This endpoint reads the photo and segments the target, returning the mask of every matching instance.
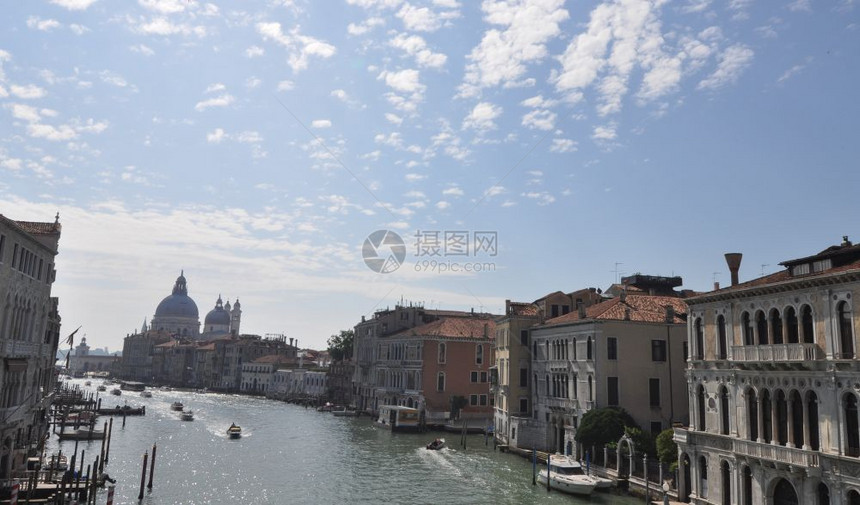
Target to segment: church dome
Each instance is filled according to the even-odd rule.
[[[181,275],[177,278],[172,294],[166,297],[158,304],[155,314],[156,317],[181,317],[198,319],[199,312],[195,302],[188,296],[185,275]]]
[[[214,325],[222,325],[229,326],[231,319],[230,313],[223,308],[220,294],[214,309],[209,312],[205,317],[204,326],[208,327]]]

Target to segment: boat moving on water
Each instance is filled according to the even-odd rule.
[[[237,439],[241,437],[242,435],[242,431],[240,426],[233,424],[227,429],[227,433],[230,439]]]
[[[443,438],[438,438],[426,445],[426,449],[429,450],[441,450],[445,445],[445,439]]]

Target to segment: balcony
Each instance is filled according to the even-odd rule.
[[[773,466],[780,465],[786,465],[801,468],[817,469],[820,465],[819,460],[820,452],[740,439],[729,436],[703,432],[687,429],[675,428],[674,433],[674,441],[679,444],[692,446],[698,449],[708,448],[722,451],[731,452],[738,456],[742,456],[768,462]]]
[[[771,363],[775,362],[780,363],[800,363],[819,360],[824,357],[819,348],[816,344],[804,343],[792,344],[755,345],[747,346],[732,346],[733,358],[734,362],[755,363]]]
[[[559,398],[555,398],[549,397],[544,399],[544,403],[552,410],[561,410],[568,411],[578,409],[578,400],[573,399]]]
[[[2,350],[4,357],[33,357],[38,355],[40,343],[27,342],[14,340],[6,340],[2,347]]]

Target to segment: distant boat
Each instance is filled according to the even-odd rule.
[[[184,411],[182,412],[180,417],[182,421],[193,421],[194,419],[193,412],[189,410],[190,411]]]
[[[332,411],[334,406],[329,402],[325,403],[327,404],[318,407],[317,410],[319,412],[328,412]]]
[[[152,393],[148,391],[144,391],[140,393],[140,396],[146,398],[150,398],[152,397]]]
[[[111,394],[113,395],[117,395],[118,396],[122,394],[122,392],[119,388],[115,388],[111,390]]]
[[[178,401],[171,404],[171,409],[175,411],[180,411],[180,412],[184,409],[184,405],[180,402],[179,403]]]
[[[86,381],[85,381],[84,385],[87,386],[91,386],[92,382],[88,380]]]
[[[241,438],[242,434],[242,430],[241,429],[238,425],[233,424],[227,429],[227,433],[230,439],[236,439]]]
[[[359,413],[356,409],[352,408],[342,407],[336,407],[331,411],[334,416],[341,417],[357,417]]]
[[[100,385],[98,386],[97,387],[97,391],[103,392],[107,390],[106,386],[104,385]]]
[[[426,445],[426,449],[429,450],[441,450],[445,445],[445,439],[443,438],[438,438]]]

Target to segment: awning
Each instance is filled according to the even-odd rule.
[[[21,372],[26,371],[28,364],[27,360],[22,358],[7,358],[5,360],[6,370],[12,372]]]

